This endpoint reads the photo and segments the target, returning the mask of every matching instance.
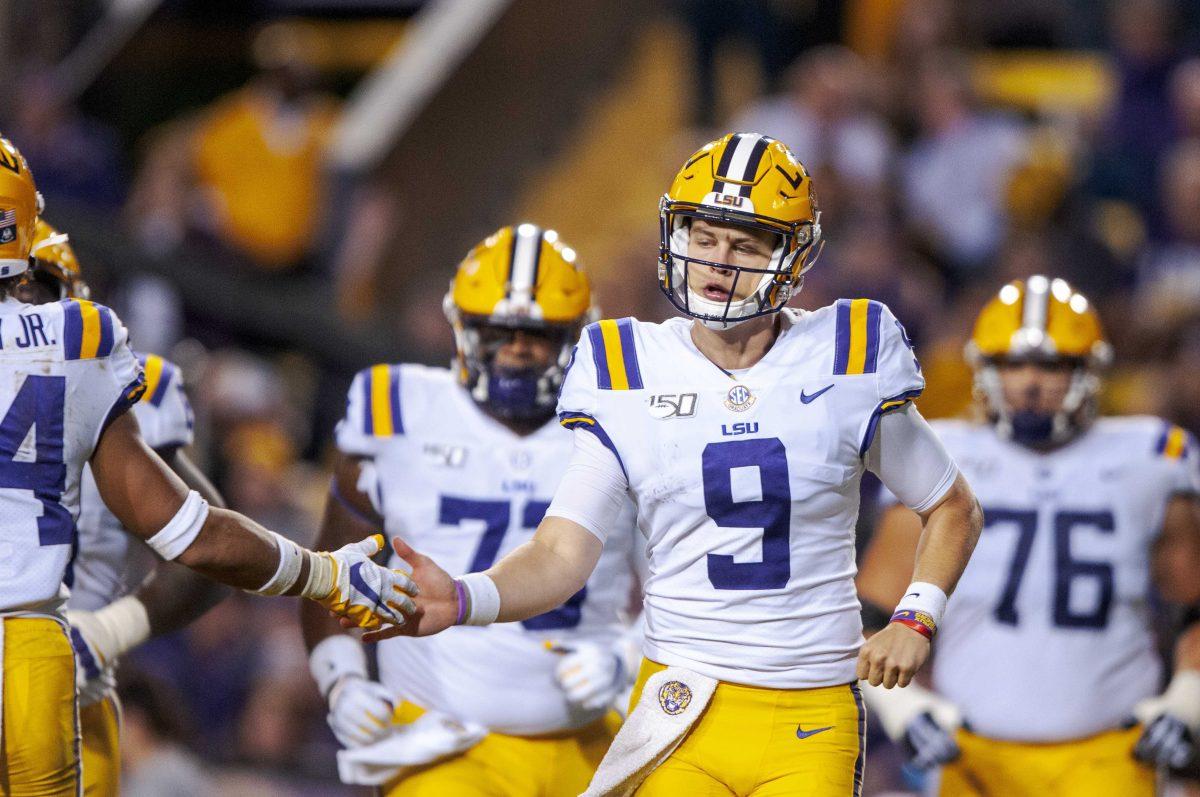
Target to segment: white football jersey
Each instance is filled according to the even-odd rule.
[[[883,304],[860,299],[845,300],[813,312],[783,311],[781,333],[762,361],[734,376],[705,359],[690,339],[691,321],[680,317],[658,325],[630,319],[600,321],[584,330],[559,398],[560,421],[566,426],[593,432],[617,455],[637,507],[639,525],[648,538],[649,574],[645,589],[645,656],[660,663],[683,666],[724,681],[774,688],[812,688],[854,682],[855,658],[862,640],[860,610],[853,579],[856,570],[854,536],[864,458],[882,413],[917,396],[925,384],[903,328]]]
[[[67,608],[94,611],[137,588],[156,564],[157,558],[145,543],[128,533],[104,504],[96,487],[90,466],[86,466],[83,477],[78,525],[78,549],[69,572],[71,593]],[[146,390],[132,409],[147,445],[157,451],[191,445],[193,439],[193,414],[184,389],[182,375],[177,366],[157,355],[137,355],[145,371]]]
[[[344,454],[365,458],[361,488],[370,495],[389,536],[400,536],[453,575],[482,570],[532,537],[550,502],[572,450],[572,436],[552,421],[528,436],[519,436],[483,412],[449,371],[413,365],[379,365],[361,372],[351,385],[346,416],[337,427],[337,445]],[[432,637],[388,639],[377,646],[380,679],[400,696],[424,708],[478,722],[498,732],[528,736],[584,726],[605,713],[572,708],[553,674],[562,654],[547,649],[547,643],[587,640],[612,645],[623,631],[622,615],[633,590],[634,514],[630,505],[621,517],[622,528],[613,532],[586,587],[555,611],[521,622],[478,627],[454,627]]]
[[[948,606],[934,643],[933,677],[936,690],[958,705],[972,730],[990,738],[1036,742],[1076,739],[1120,726],[1139,700],[1158,692],[1161,666],[1152,635],[1149,601],[1151,548],[1172,495],[1200,491],[1197,453],[1182,430],[1150,417],[1102,418],[1074,442],[1043,455],[999,437],[991,426],[936,420],[933,425],[974,490],[985,512],[985,529]]]
[[[82,472],[107,422],[136,401],[144,388],[143,370],[128,346],[125,328],[110,309],[88,301],[72,300],[37,306],[23,304],[11,298],[0,303],[0,410],[3,414],[0,423],[0,612],[57,612],[66,593],[63,583],[75,544]]]

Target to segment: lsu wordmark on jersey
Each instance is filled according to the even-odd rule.
[[[571,437],[551,422],[529,435],[519,436],[483,412],[450,371],[414,365],[379,365],[358,374],[350,390],[347,415],[336,430],[339,449],[349,455],[365,458],[363,491],[370,495],[389,532],[422,549],[450,574],[485,570],[500,557],[530,538],[546,511],[571,450]],[[557,609],[525,621],[481,627],[457,626],[433,637],[387,639],[378,645],[381,680],[404,699],[420,707],[474,720],[499,733],[528,736],[582,727],[598,719],[604,711],[581,711],[567,700],[554,675],[559,655],[546,649],[545,642],[588,639],[612,645],[623,630],[621,615],[630,598],[634,538],[633,509],[629,506],[586,587]]]
[[[862,627],[854,585],[854,526],[858,509],[858,486],[881,413],[904,404],[922,390],[924,382],[902,328],[884,304],[857,298],[811,312],[783,310],[780,336],[761,362],[741,373],[727,373],[705,358],[692,343],[688,319],[652,324],[629,319],[605,320],[586,328],[560,396],[560,423],[595,434],[616,454],[638,503],[639,523],[648,534],[649,574],[645,588],[646,656],[655,662],[683,666],[723,681],[787,690],[853,683]]]

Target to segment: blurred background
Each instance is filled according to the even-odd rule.
[[[47,202],[46,219],[69,233],[95,295],[125,319],[137,349],[165,354],[183,367],[197,415],[197,457],[237,509],[306,543],[312,540],[324,500],[331,435],[354,371],[379,360],[447,364],[454,347],[439,304],[454,266],[471,245],[499,226],[523,220],[558,229],[580,254],[607,316],[667,317],[669,306],[656,289],[657,200],[684,159],[704,142],[732,129],[761,132],[786,141],[813,172],[828,246],[795,304],[807,308],[858,295],[886,301],[909,328],[929,381],[920,409],[931,418],[966,411],[972,378],[960,355],[975,313],[1004,281],[1038,272],[1067,277],[1099,304],[1118,357],[1103,399],[1110,412],[1159,414],[1200,432],[1200,3],[1136,0],[561,0],[6,0],[0,4],[0,127],[25,153]],[[336,783],[333,740],[307,669],[293,604],[240,596],[220,606],[185,633],[149,644],[122,666],[128,794],[256,794],[353,794]],[[868,794],[917,788],[878,733],[873,732]]]

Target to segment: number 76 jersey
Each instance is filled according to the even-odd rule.
[[[743,372],[727,374],[702,355],[690,338],[691,322],[680,317],[658,325],[627,319],[602,321],[585,328],[558,401],[562,425],[595,434],[616,456],[638,509],[638,524],[648,538],[649,576],[645,585],[645,655],[656,662],[685,667],[723,681],[780,689],[824,687],[853,682],[862,629],[855,585],[855,529],[864,459],[882,414],[918,396],[925,383],[901,325],[881,303],[848,299],[813,312],[782,311],[780,334],[763,359]]]
[[[1195,445],[1181,429],[1151,417],[1103,417],[1076,440],[1042,455],[999,437],[991,426],[939,420],[932,424],[970,482],[984,510],[986,527],[949,603],[934,644],[933,678],[936,689],[958,705],[973,731],[993,739],[1042,742],[1076,739],[1121,726],[1137,702],[1158,692],[1161,669],[1152,634],[1150,610],[1151,550],[1172,497],[1200,492]]]

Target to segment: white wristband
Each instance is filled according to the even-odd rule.
[[[490,577],[481,572],[467,574],[455,580],[463,587],[468,602],[464,610],[460,610],[461,617],[460,623],[464,625],[484,626],[495,622],[500,608],[500,597],[497,587]]]
[[[309,657],[310,671],[323,697],[327,698],[335,685],[343,678],[349,676],[368,677],[366,653],[361,643],[344,634],[335,634],[319,642],[313,649]]]
[[[279,553],[279,563],[273,576],[265,583],[257,589],[253,591],[263,595],[280,595],[291,589],[299,577],[303,560],[303,550],[300,546],[275,532],[271,531]]]
[[[208,516],[209,506],[196,490],[192,490],[176,513],[168,523],[146,542],[163,559],[174,560],[188,548],[199,534]]]
[[[897,605],[894,613],[905,612],[913,612],[931,619],[933,624],[932,631],[941,623],[944,614],[948,599],[945,593],[940,587],[928,582],[913,582],[906,590],[906,594],[901,599]]]

